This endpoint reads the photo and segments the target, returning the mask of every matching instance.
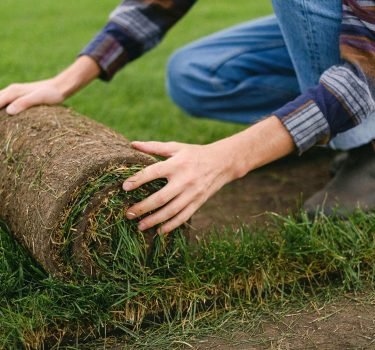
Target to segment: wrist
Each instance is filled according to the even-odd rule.
[[[58,75],[51,79],[51,81],[61,94],[64,99],[72,95],[88,84],[97,77],[100,73],[100,69],[94,60],[87,56],[81,56],[70,66]]]
[[[215,149],[213,153],[219,156],[219,162],[221,165],[222,173],[224,173],[227,178],[227,182],[230,182],[240,178],[247,174],[250,170],[248,166],[245,164],[245,160],[243,154],[243,150],[242,146],[244,142],[244,135],[241,133],[239,133],[226,138],[213,143],[212,145]]]
[[[65,75],[60,74],[55,77],[51,79],[50,80],[50,81],[60,94],[64,100],[70,96],[74,94],[75,91],[77,91],[78,82],[74,82],[74,77],[65,76]]]
[[[294,151],[295,146],[292,137],[277,117],[271,116],[241,132],[218,142],[222,143],[222,149],[227,151],[222,153],[227,166],[228,171],[233,180],[243,177],[249,172],[287,155]]]

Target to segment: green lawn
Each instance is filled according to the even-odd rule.
[[[197,120],[187,117],[175,107],[166,95],[164,85],[165,68],[169,55],[177,48],[195,39],[234,24],[271,13],[272,9],[269,0],[255,1],[240,0],[236,1],[220,0],[213,2],[209,0],[201,0],[191,11],[167,36],[161,45],[141,59],[129,65],[109,84],[98,81],[74,97],[67,101],[68,105],[81,112],[116,129],[131,139],[175,140],[183,142],[206,143],[233,133],[242,127],[217,122]],[[4,87],[13,82],[31,81],[51,77],[72,62],[77,54],[105,23],[108,15],[118,2],[114,0],[99,1],[93,2],[88,0],[55,2],[44,0],[32,2],[25,0],[16,1],[2,0],[0,7],[0,20],[2,27],[0,34],[1,51],[0,60],[0,86]]]

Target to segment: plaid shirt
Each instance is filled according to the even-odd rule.
[[[340,47],[343,63],[332,67],[323,74],[318,85],[291,102],[274,112],[284,125],[291,135],[298,150],[302,153],[314,145],[327,143],[332,137],[357,125],[375,111],[375,0],[343,0],[343,12],[342,29],[340,39]],[[196,0],[125,0],[111,13],[108,24],[104,28],[80,54],[90,56],[99,64],[102,72],[100,78],[104,80],[110,80],[117,71],[129,62],[137,58],[157,44],[168,30],[191,8]]]
[[[158,44],[166,33],[179,19],[185,15],[195,2],[195,0],[125,0],[109,15],[109,20],[107,24],[88,45],[81,53],[81,55],[88,55],[98,63],[101,68],[101,74],[100,78],[104,80],[109,80],[113,77],[115,73],[129,62],[137,58]]]

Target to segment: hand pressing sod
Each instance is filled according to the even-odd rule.
[[[208,145],[192,145],[173,142],[164,143],[160,142],[133,142],[132,146],[138,150],[150,154],[166,157],[167,159],[150,166],[139,172],[124,183],[124,190],[131,191],[144,184],[158,178],[165,178],[169,181],[166,186],[159,191],[128,209],[127,214],[127,219],[134,219],[146,213],[158,210],[139,222],[139,229],[142,231],[162,223],[157,233],[168,233],[187,221],[204,202],[224,185],[234,179],[236,175],[229,159],[229,153],[220,142]]]
[[[0,109],[7,105],[6,111],[8,114],[13,115],[17,114],[33,106],[43,104],[51,105],[60,103],[64,101],[65,97],[58,88],[52,79],[37,82],[18,84],[13,84],[2,90],[0,90]]]
[[[250,171],[269,163],[290,153],[294,150],[294,143],[289,133],[276,117],[272,116],[237,134],[208,145],[194,145],[171,142],[133,142],[132,146],[138,150],[153,155],[163,156],[168,159],[147,167],[133,176],[127,179],[123,185],[124,191],[131,191],[146,183],[159,178],[166,178],[168,181],[167,185],[157,192],[128,209],[126,216],[132,220],[152,211],[155,212],[139,221],[139,229],[142,231],[160,224],[158,233],[168,233],[187,221],[199,208],[211,196],[226,184],[245,175]]]
[[[99,75],[100,69],[94,60],[87,56],[81,56],[70,66],[65,70],[53,78],[29,83],[12,84],[0,91],[0,109],[6,106],[6,112],[11,115],[17,114],[31,107],[44,104],[49,105],[59,104],[92,81]]]

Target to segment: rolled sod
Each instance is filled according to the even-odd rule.
[[[155,159],[131,148],[130,142],[121,135],[102,125],[63,107],[51,107],[43,106],[31,109],[16,116],[8,116],[4,111],[0,111],[0,218],[5,221],[16,239],[26,248],[40,265],[49,273],[55,276],[70,278],[85,276],[100,278],[125,278],[131,264],[144,264],[157,244],[161,245],[161,238],[152,230],[142,233],[137,230],[137,223],[125,218],[125,209],[161,188],[166,183],[162,178],[131,192],[122,191],[122,184],[125,179],[148,165],[154,163]]]

